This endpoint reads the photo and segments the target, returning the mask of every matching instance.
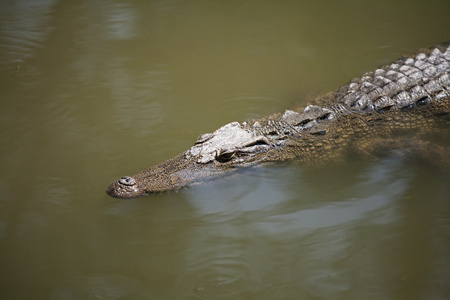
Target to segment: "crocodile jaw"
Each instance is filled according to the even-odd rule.
[[[213,133],[201,135],[192,147],[180,154],[168,160],[144,170],[132,176],[125,176],[113,182],[107,187],[106,192],[110,196],[118,198],[135,198],[146,194],[177,189],[197,183],[215,178],[227,171],[231,170],[237,166],[244,166],[250,164],[256,160],[262,162],[264,154],[274,147],[268,139],[262,135],[256,135],[249,131],[243,128],[241,124],[234,122],[221,127]]]

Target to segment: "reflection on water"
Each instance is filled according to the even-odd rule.
[[[243,179],[233,179],[210,187],[188,190],[189,201],[197,210],[203,221],[197,228],[185,252],[186,266],[184,272],[178,277],[177,286],[185,296],[192,293],[206,298],[210,297],[228,299],[233,296],[244,300],[247,294],[263,294],[283,295],[279,289],[317,297],[332,298],[337,289],[342,292],[351,290],[370,295],[365,289],[354,284],[355,279],[364,276],[376,285],[384,280],[385,272],[378,268],[385,263],[377,252],[395,249],[395,245],[388,246],[389,242],[398,238],[397,233],[389,233],[387,228],[400,222],[404,217],[399,208],[412,179],[397,160],[388,159],[374,165],[361,176],[358,182],[343,192],[351,197],[314,206],[302,197],[297,196],[286,186],[296,181],[300,182],[301,188],[308,195],[308,186],[301,184],[303,175],[292,169],[258,169],[258,173],[250,174],[245,187],[236,184]],[[373,230],[371,239],[363,238],[360,245],[354,244],[355,235],[364,235],[364,230],[355,230],[361,222],[366,226],[378,227],[379,233]],[[216,196],[222,189],[227,189],[227,200]],[[400,271],[393,268],[392,276],[400,276]],[[365,274],[367,270],[373,270],[371,275]],[[231,191],[228,185],[236,187]],[[352,265],[350,273],[348,264]]]
[[[210,132],[227,123],[255,118],[308,102],[308,96],[331,90],[363,72],[423,46],[448,38],[448,4],[438,0],[409,2],[407,8],[401,1],[379,2],[344,1],[324,4],[316,1],[279,2],[246,0],[236,2],[182,1],[22,1],[0,2],[0,261],[0,299],[446,299],[450,277],[450,217],[448,175],[390,156],[377,161],[334,163],[313,171],[285,165],[247,169],[232,177],[188,189],[126,201],[108,198],[103,190],[110,181],[122,175],[133,173],[189,148],[200,133]]]

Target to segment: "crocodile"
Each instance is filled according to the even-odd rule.
[[[242,123],[234,122],[224,125],[212,133],[201,134],[192,147],[170,159],[150,167],[132,176],[125,176],[111,183],[106,190],[109,196],[121,198],[132,198],[152,193],[179,189],[222,176],[242,167],[291,160],[301,165],[307,165],[326,162],[342,156],[349,151],[370,154],[377,146],[394,149],[411,147],[421,149],[430,156],[439,149],[423,138],[450,127],[450,41],[417,51],[412,55],[402,57],[395,62],[366,73],[333,92],[317,98],[303,109],[291,110]]]

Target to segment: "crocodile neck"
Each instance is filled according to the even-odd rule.
[[[303,164],[322,162],[338,157],[350,148],[366,152],[370,144],[378,140],[399,140],[409,137],[423,136],[446,127],[450,124],[450,43],[445,43],[418,52],[417,54],[402,58],[392,64],[383,66],[356,79],[335,91],[317,99],[312,104],[298,111],[286,110],[285,112],[242,123],[232,122],[218,129],[212,133],[200,135],[192,147],[171,159],[144,170],[132,176],[125,176],[108,186],[107,193],[112,196],[125,198],[139,196],[149,193],[176,189],[219,176],[236,168],[262,163],[295,159]],[[400,147],[402,143],[392,143]]]

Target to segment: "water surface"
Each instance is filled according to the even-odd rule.
[[[234,177],[185,190],[126,201],[109,198],[103,191],[111,181],[164,160],[190,147],[197,136],[233,121],[244,121],[305,104],[313,97],[332,90],[371,69],[419,49],[450,38],[449,4],[445,1],[266,1],[18,1],[3,1],[0,5],[0,268],[0,299],[19,299],[446,299],[450,293],[450,231],[449,176],[419,162],[409,163],[392,154],[374,161],[356,159],[310,170],[284,164],[245,171]]]

